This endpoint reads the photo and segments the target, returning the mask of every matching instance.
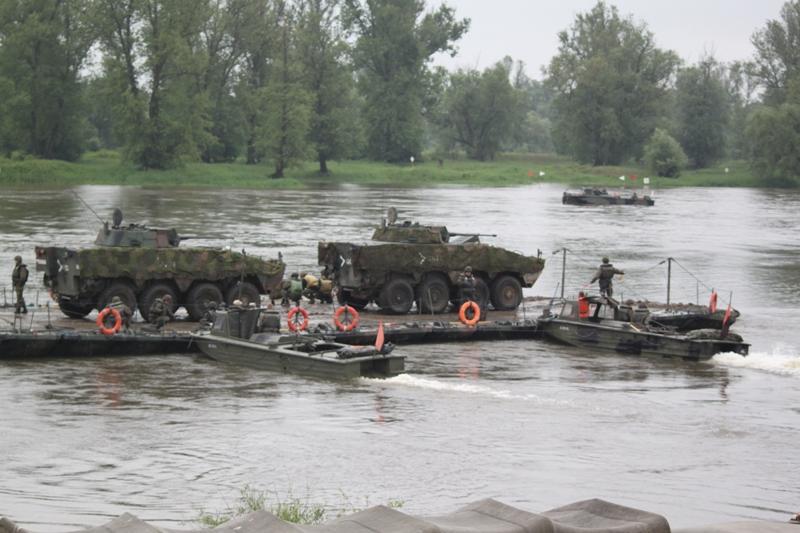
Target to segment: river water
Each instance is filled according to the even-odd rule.
[[[176,227],[197,237],[191,244],[226,246],[269,257],[281,250],[290,270],[315,269],[317,239],[357,240],[366,237],[389,206],[396,206],[401,217],[447,224],[450,230],[498,233],[491,242],[531,254],[540,249],[549,262],[541,279],[526,295],[553,295],[561,278],[559,247],[570,248],[565,287],[572,294],[589,281],[604,254],[627,273],[614,289],[625,297],[665,300],[666,258],[674,256],[672,301],[707,301],[711,286],[743,312],[734,329],[753,344],[749,358],[724,353],[705,363],[672,362],[602,354],[534,341],[417,346],[407,347],[407,373],[391,379],[332,382],[231,368],[197,356],[2,362],[0,375],[0,513],[35,531],[61,531],[100,524],[126,511],[164,527],[193,528],[200,511],[225,511],[244,485],[337,508],[361,508],[400,499],[403,512],[427,515],[452,512],[462,504],[489,497],[535,512],[593,496],[665,515],[674,527],[741,519],[785,519],[800,508],[800,457],[797,453],[797,429],[800,425],[800,248],[800,193],[741,189],[686,189],[658,191],[654,208],[561,206],[559,185],[490,189],[397,189],[346,187],[301,192],[156,190],[116,187],[82,187],[75,189],[103,218],[119,205],[129,220]],[[0,263],[11,270],[13,256],[20,253],[32,267],[34,244],[82,245],[93,240],[99,222],[68,190],[2,190],[0,201]],[[40,279],[29,284],[28,300],[34,300]]]

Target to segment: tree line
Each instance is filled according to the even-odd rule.
[[[270,163],[277,178],[296,161],[315,159],[325,174],[330,160],[359,158],[399,163],[432,151],[444,154],[463,153],[474,160],[492,160],[500,151],[559,152],[591,165],[614,165],[643,160],[661,175],[677,175],[683,167],[703,168],[727,157],[750,160],[755,172],[771,184],[792,183],[800,173],[800,0],[787,1],[776,19],[755,30],[752,39],[756,51],[753,58],[723,65],[710,54],[688,66],[674,52],[659,48],[647,25],[601,1],[558,34],[560,48],[543,71],[543,81],[529,78],[524,65],[507,58],[483,70],[469,68],[448,72],[432,65],[435,54],[453,54],[470,24],[446,4],[431,10],[423,0],[0,0],[0,149],[6,156],[77,160],[85,151],[113,147],[142,169],[167,169],[184,161]]]

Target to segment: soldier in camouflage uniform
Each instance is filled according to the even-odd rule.
[[[119,296],[114,296],[111,301],[109,307],[117,310],[120,314],[122,323],[121,325],[121,329],[126,332],[130,331],[130,325],[132,318],[132,312],[129,306],[124,303]]]
[[[165,324],[174,319],[174,313],[172,310],[172,297],[168,294],[160,298],[155,299],[149,310],[149,317],[151,324],[155,325],[159,331],[163,328]]]
[[[595,275],[590,282],[591,284],[598,280],[601,295],[611,298],[613,294],[613,288],[612,281],[615,274],[624,275],[624,271],[614,268],[610,262],[608,257],[602,257],[602,263]]]
[[[12,285],[16,296],[15,305],[15,313],[27,313],[27,309],[23,294],[25,285],[28,279],[28,270],[26,265],[22,261],[21,255],[14,258],[15,262],[15,266],[12,273]]]
[[[473,301],[477,302],[476,295],[476,283],[471,266],[466,266],[463,273],[460,276],[458,282],[460,294],[460,299],[462,303],[468,301]]]

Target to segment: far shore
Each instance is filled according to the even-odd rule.
[[[307,189],[348,184],[368,186],[403,187],[457,186],[478,187],[496,187],[519,186],[540,183],[558,183],[566,186],[639,187],[644,186],[644,178],[649,178],[649,186],[653,188],[690,187],[766,187],[767,185],[753,175],[746,161],[726,161],[706,169],[684,171],[677,179],[657,177],[641,166],[593,166],[580,164],[568,158],[551,154],[504,154],[493,161],[483,162],[460,159],[440,159],[433,157],[411,164],[392,164],[361,160],[329,162],[329,175],[319,175],[317,163],[308,161],[287,169],[285,178],[275,179],[269,177],[273,169],[268,163],[249,165],[240,162],[211,164],[191,162],[170,170],[142,171],[123,161],[119,152],[105,150],[86,154],[77,162],[30,159],[22,160],[0,159],[0,187],[66,187],[84,185],[118,185],[173,188]]]

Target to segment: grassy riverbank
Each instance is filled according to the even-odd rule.
[[[141,171],[123,161],[116,151],[86,153],[80,161],[75,163],[32,159],[20,161],[0,158],[0,186],[37,187],[43,186],[108,185],[123,185],[157,187],[277,188],[282,189],[305,188],[328,184],[349,184],[407,187],[464,185],[471,186],[508,186],[547,182],[561,183],[567,185],[593,185],[610,187],[622,185],[619,176],[638,176],[639,180],[625,183],[641,185],[641,177],[651,175],[645,168],[637,166],[611,167],[594,167],[579,164],[567,158],[548,154],[507,154],[490,163],[464,160],[430,160],[423,163],[400,165],[363,161],[331,162],[329,176],[319,176],[315,162],[308,162],[288,170],[284,179],[270,179],[272,167],[266,164],[248,165],[241,163],[212,164],[188,163],[182,167],[163,171]],[[651,178],[652,187],[716,186],[761,187],[744,161],[731,161],[712,168],[695,171],[685,171],[679,179]]]

